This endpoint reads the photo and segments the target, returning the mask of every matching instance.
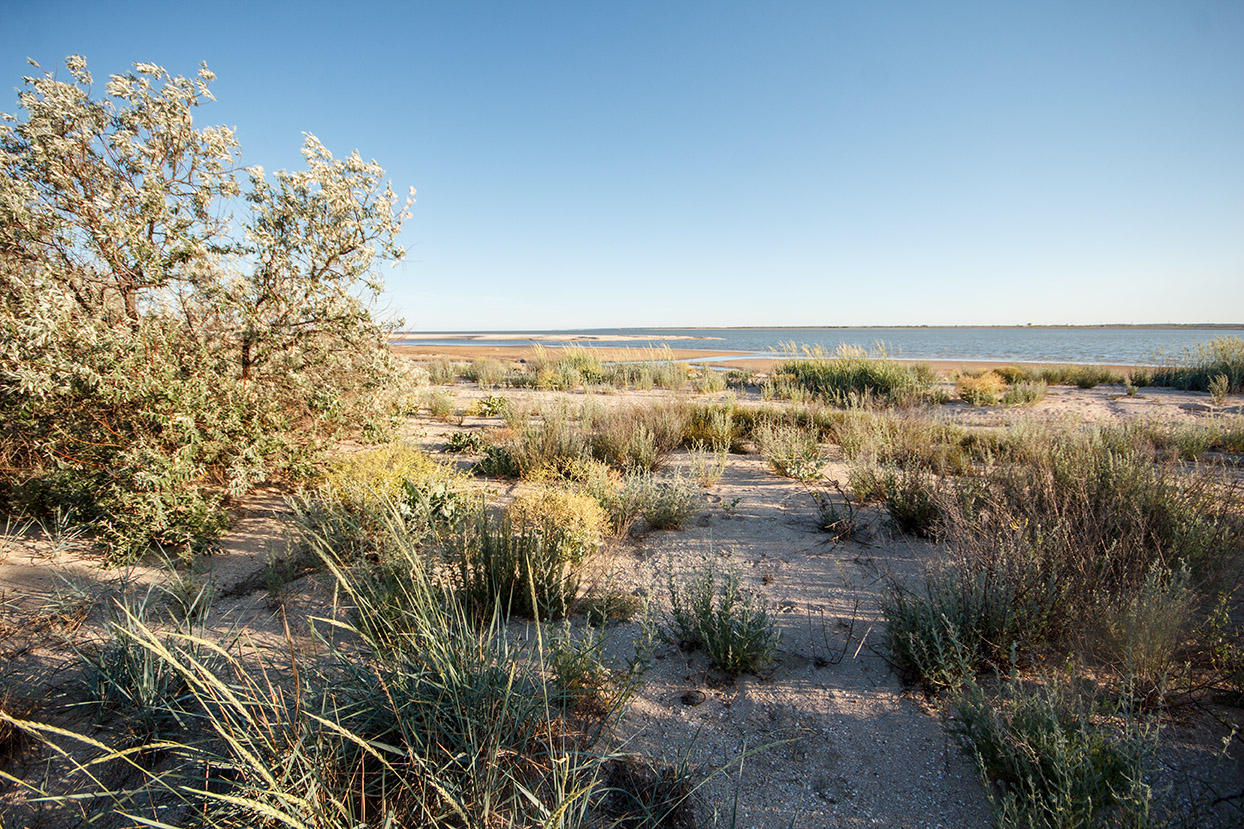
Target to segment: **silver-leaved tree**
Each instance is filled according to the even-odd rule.
[[[139,62],[130,73],[112,76],[98,97],[83,57],[66,59],[67,80],[50,73],[25,78],[17,115],[2,114],[0,133],[0,509],[66,512],[91,527],[116,559],[134,558],[154,543],[193,549],[222,529],[227,500],[274,476],[298,471],[339,431],[377,423],[396,370],[387,349],[386,330],[373,316],[372,304],[383,288],[377,266],[404,256],[397,237],[409,210],[382,181],[383,170],[356,154],[337,160],[310,134],[304,144],[305,171],[265,174],[261,167],[240,168],[236,136],[228,127],[195,127],[194,109],[209,99],[212,75],[204,66],[194,78],[173,77],[160,67]]]

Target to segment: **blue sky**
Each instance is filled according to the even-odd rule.
[[[414,185],[419,199],[404,233],[409,259],[386,272],[388,306],[416,330],[523,329],[652,326],[1244,322],[1244,2],[1184,2],[556,3],[116,3],[0,0],[0,110],[12,112],[28,56],[50,70],[71,52],[84,55],[97,80],[145,60],[191,75],[203,60],[219,76],[199,123],[236,125],[245,164],[297,168],[303,131],[313,132],[337,155],[356,149],[383,164],[399,193]]]

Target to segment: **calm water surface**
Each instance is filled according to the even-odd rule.
[[[882,343],[891,356],[907,359],[950,360],[982,360],[1139,365],[1155,362],[1161,353],[1176,353],[1220,337],[1244,337],[1244,328],[865,328],[589,329],[570,331],[486,332],[438,332],[442,334],[457,333],[458,337],[395,338],[395,344],[463,345],[469,342],[461,334],[489,334],[489,338],[479,344],[528,346],[538,341],[524,335],[554,335],[581,334],[597,338],[587,345],[605,347],[641,347],[648,345],[740,352],[767,355],[791,341],[800,346],[819,346],[832,351],[842,343],[872,349]],[[568,345],[563,341],[547,341],[542,344],[552,347]]]

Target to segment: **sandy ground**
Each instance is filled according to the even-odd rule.
[[[875,510],[861,516],[868,527],[856,540],[835,544],[817,530],[812,498],[802,484],[778,476],[756,455],[731,455],[721,483],[704,490],[701,511],[684,530],[649,532],[615,542],[602,562],[602,577],[645,600],[659,617],[668,604],[668,574],[692,568],[707,555],[736,568],[745,584],[761,594],[773,610],[782,636],[776,661],[764,674],[731,680],[711,669],[704,657],[659,644],[641,690],[612,733],[613,748],[675,763],[686,759],[708,780],[699,793],[701,816],[712,825],[729,825],[736,807],[739,827],[980,827],[991,825],[990,809],[973,764],[947,734],[939,711],[919,693],[903,685],[889,668],[882,642],[878,602],[887,577],[912,582],[942,557],[936,545],[894,534]],[[12,527],[0,539],[0,679],[36,708],[79,694],[80,664],[64,642],[88,643],[99,634],[103,604],[120,591],[168,581],[158,561],[122,570],[103,569],[82,540],[30,528]],[[313,651],[306,620],[326,613],[332,597],[322,575],[306,575],[285,587],[278,603],[264,587],[266,558],[284,548],[286,510],[279,493],[258,493],[239,511],[219,553],[201,561],[197,579],[214,583],[217,597],[208,625],[220,635],[242,631],[259,649]],[[1083,390],[1059,387],[1032,410],[978,410],[956,403],[943,408],[944,416],[985,426],[1018,417],[1102,420],[1141,417],[1186,421],[1211,416],[1205,395],[1146,389],[1132,398],[1111,387]],[[1244,788],[1239,742],[1224,760],[1214,758],[1229,730],[1203,717],[1183,715],[1167,725],[1167,761],[1190,802],[1203,803]],[[461,461],[441,451],[449,433],[478,431],[499,425],[499,419],[470,417],[452,425],[418,417],[408,423],[409,435],[445,461]],[[633,621],[610,629],[610,653],[620,660],[628,656],[643,629]],[[490,393],[541,401],[555,394],[522,390],[485,391],[459,385],[453,389],[462,407]],[[1242,813],[1230,802],[1195,820],[1198,825],[1240,825]],[[32,751],[7,770],[18,775],[47,773]],[[523,486],[506,480],[478,483],[503,500]],[[0,817],[19,797],[11,785],[0,783]],[[596,396],[610,406],[664,392]],[[823,475],[845,480],[845,467],[831,462]],[[667,471],[687,465],[686,453],[667,458]],[[294,637],[291,645],[283,635],[287,621]]]

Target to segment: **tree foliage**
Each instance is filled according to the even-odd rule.
[[[212,73],[204,66],[194,78],[173,77],[160,67],[139,62],[130,73],[110,77],[100,98],[82,57],[66,59],[66,81],[51,73],[23,79],[18,115],[0,114],[0,424],[0,495],[8,509],[71,509],[120,559],[136,556],[151,543],[193,546],[221,529],[225,502],[267,478],[299,468],[333,435],[376,416],[396,370],[370,305],[384,288],[376,266],[404,255],[397,238],[411,202],[400,205],[378,165],[357,155],[337,159],[311,134],[304,141],[305,170],[267,175],[261,167],[240,168],[236,136],[228,127],[195,127],[193,111],[211,98]]]

